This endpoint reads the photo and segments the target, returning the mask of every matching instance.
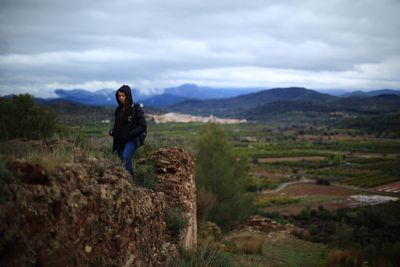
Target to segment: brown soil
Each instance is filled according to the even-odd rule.
[[[342,196],[348,196],[357,193],[358,191],[346,188],[334,186],[332,185],[329,186],[325,185],[320,185],[313,183],[304,183],[300,184],[295,184],[289,185],[284,189],[279,192],[291,196],[314,195],[321,195]]]
[[[277,196],[277,195],[290,197],[311,196],[330,196],[334,199],[327,200],[323,200],[309,203],[305,204],[294,204],[269,207],[262,210],[268,212],[278,212],[285,216],[290,215],[294,215],[299,214],[304,207],[308,206],[312,209],[317,209],[321,204],[325,208],[331,211],[334,211],[340,208],[346,207],[352,202],[348,198],[348,196],[359,193],[355,190],[332,185],[328,186],[324,185],[320,185],[313,183],[303,183],[299,184],[295,184],[289,185],[281,191],[271,194],[271,196]]]
[[[286,206],[277,206],[263,209],[263,211],[268,212],[279,212],[282,216],[298,215],[301,211],[303,209],[307,206],[311,208],[312,209],[318,209],[318,207],[322,205],[324,208],[330,211],[335,211],[340,208],[348,207],[350,203],[351,202],[344,198],[343,199],[333,200],[307,204],[307,205],[302,204],[298,204]]]
[[[371,189],[374,190],[372,191],[384,193],[399,194],[400,196],[400,182],[396,182],[394,183],[388,184],[380,186]]]

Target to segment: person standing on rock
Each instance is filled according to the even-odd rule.
[[[118,105],[115,111],[114,127],[108,132],[113,138],[113,152],[116,151],[124,165],[126,170],[129,172],[133,180],[134,176],[134,170],[132,164],[132,157],[137,148],[143,145],[147,132],[147,126],[143,110],[140,104],[136,103],[133,103],[131,89],[128,85],[123,85],[117,90],[115,95]]]

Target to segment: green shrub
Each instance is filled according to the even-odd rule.
[[[304,208],[300,211],[300,218],[303,219],[310,219],[311,217],[311,208],[308,206]]]
[[[6,166],[4,161],[2,160],[0,160],[0,185],[9,181],[11,177],[11,173],[10,172]]]
[[[227,267],[236,266],[230,256],[227,254],[210,246],[203,246],[205,247],[200,247],[193,251],[184,251],[179,259],[178,258],[175,263],[170,266],[177,267],[203,267],[207,266],[211,267]]]
[[[271,187],[271,183],[268,179],[264,178],[259,178],[252,176],[251,175],[248,179],[247,184],[247,190],[253,192],[261,191],[263,190]]]
[[[317,178],[316,180],[316,184],[323,185],[330,185],[330,180],[325,178]]]
[[[319,233],[319,229],[318,224],[314,224],[314,223],[310,225],[308,229],[311,235],[317,235],[315,234]]]
[[[11,198],[10,193],[8,190],[4,190],[4,186],[10,182],[12,178],[12,175],[5,165],[5,162],[2,160],[0,160],[0,204],[2,204],[10,200]]]
[[[333,244],[338,247],[350,247],[354,245],[354,230],[350,225],[343,223],[339,223],[341,224],[338,224],[336,229],[335,234],[333,237]]]
[[[134,157],[137,158],[148,158],[152,155],[153,155],[155,151],[159,148],[155,143],[148,139],[146,139],[146,141],[143,146],[142,146],[136,151],[135,152]]]
[[[179,208],[172,208],[168,206],[166,206],[165,211],[165,215],[166,225],[167,231],[174,235],[175,235],[179,234],[181,230],[182,230],[188,226],[188,218],[186,218],[183,214],[182,210]]]
[[[15,138],[23,138],[34,139],[47,138],[53,135],[57,128],[58,123],[55,112],[52,109],[39,106],[34,103],[32,96],[26,94],[15,96],[9,99],[0,98],[0,140],[7,140]]]
[[[151,189],[156,190],[157,186],[157,181],[156,177],[155,168],[153,164],[142,164],[144,165],[140,165],[135,168],[135,178],[134,178],[140,186]]]
[[[220,126],[213,124],[208,124],[203,127],[196,145],[197,152],[196,159],[196,185],[202,186],[216,197],[216,202],[207,219],[216,223],[225,231],[228,231],[236,222],[246,218],[249,214],[253,212],[253,196],[246,192],[247,182],[247,160],[237,158],[233,152],[233,146],[229,141],[226,131]]]
[[[31,163],[40,165],[44,167],[47,171],[51,171],[55,169],[55,167],[67,162],[72,162],[78,157],[77,152],[73,144],[69,143],[64,143],[56,145],[54,148],[49,148],[44,146],[39,149],[33,149],[27,152],[27,154],[23,157]]]

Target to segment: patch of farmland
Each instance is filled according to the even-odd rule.
[[[301,157],[279,157],[263,158],[259,158],[258,161],[260,163],[270,163],[286,161],[287,162],[309,161],[323,160],[327,159],[325,157],[319,156],[305,156]]]
[[[388,184],[380,186],[371,189],[374,190],[372,191],[384,193],[399,194],[400,196],[400,182],[396,182],[394,183]]]

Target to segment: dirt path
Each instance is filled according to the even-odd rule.
[[[276,193],[284,189],[288,186],[294,184],[311,183],[315,183],[315,180],[309,179],[300,179],[302,180],[292,182],[288,182],[279,184],[278,187],[272,190],[264,190],[260,193],[265,194],[271,194]]]

